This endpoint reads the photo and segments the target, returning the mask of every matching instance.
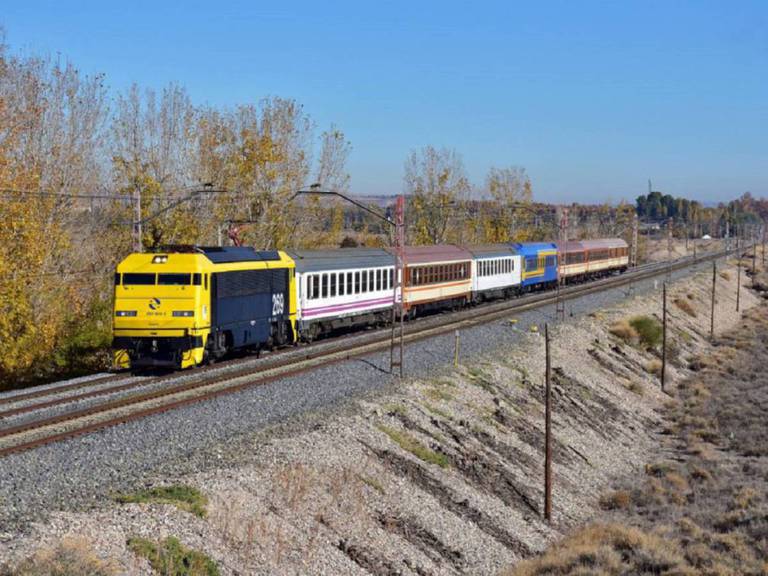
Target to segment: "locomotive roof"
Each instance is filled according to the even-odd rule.
[[[453,245],[431,245],[429,246],[409,246],[405,247],[405,257],[407,265],[429,263],[459,261],[464,261],[472,258],[472,254],[467,250],[461,247]],[[394,254],[394,248],[387,248],[389,253]]]
[[[461,246],[476,257],[483,258],[498,257],[516,255],[517,252],[512,245],[506,244],[486,244],[482,245],[467,245]]]
[[[296,269],[298,273],[326,270],[350,269],[376,267],[393,266],[393,256],[385,250],[377,248],[340,248],[338,249],[316,250],[297,250],[289,251],[288,254],[295,262]]]
[[[203,254],[212,262],[216,264],[240,262],[261,261],[280,261],[280,256],[278,251],[258,251],[251,247],[239,246],[241,247],[197,247],[197,250]]]

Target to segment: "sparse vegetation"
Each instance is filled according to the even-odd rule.
[[[379,425],[379,429],[387,435],[391,440],[397,444],[404,450],[409,452],[423,461],[432,464],[439,466],[442,468],[446,468],[450,465],[450,461],[446,455],[433,451],[422,444],[415,438],[405,432],[389,427],[383,425]]]
[[[401,404],[390,403],[384,407],[387,414],[391,415],[395,415],[406,416],[407,412],[406,408]]]
[[[609,329],[610,333],[628,343],[632,343],[638,341],[638,335],[635,329],[631,326],[627,320],[620,320],[611,325]]]
[[[599,505],[604,510],[609,510],[624,509],[628,508],[631,502],[631,493],[626,490],[617,490],[600,498]]]
[[[428,411],[434,415],[442,418],[448,420],[452,419],[451,415],[445,411],[444,411],[439,408],[428,402],[424,402],[424,406]]]
[[[492,377],[481,368],[472,367],[468,370],[469,382],[480,387],[493,395],[496,391]]]
[[[699,575],[768,574],[765,543],[768,502],[766,495],[766,460],[768,445],[764,409],[768,394],[764,372],[759,367],[766,361],[768,337],[768,307],[749,313],[746,326],[735,336],[727,336],[711,354],[711,358],[700,364],[696,377],[680,384],[677,400],[665,404],[668,420],[665,429],[672,437],[666,448],[673,451],[668,460],[647,464],[645,479],[630,489],[622,489],[601,498],[600,504],[611,522],[586,527],[550,549],[541,557],[520,564],[508,572],[506,576],[628,574]],[[754,321],[761,329],[749,325]]]
[[[123,494],[113,497],[117,502],[125,504],[127,503],[166,504],[173,505],[180,509],[202,518],[206,516],[206,509],[208,502],[207,497],[194,487],[182,485],[167,486],[157,487],[131,494]]]
[[[113,576],[119,573],[115,563],[111,561],[106,561],[98,557],[86,540],[79,538],[69,538],[63,540],[54,546],[40,549],[32,556],[12,567],[8,566],[0,568],[0,575],[5,576]]]
[[[147,559],[155,571],[161,576],[219,576],[219,571],[216,563],[203,553],[184,546],[177,538],[169,537],[158,543],[142,538],[135,537],[128,540],[127,545],[134,553]]]
[[[384,495],[386,492],[382,484],[377,480],[369,476],[359,476],[360,480],[366,485],[370,487],[381,494]]]
[[[726,271],[722,271],[720,274],[720,277],[725,280],[728,281],[732,280],[731,279],[731,275],[730,272]]]
[[[693,318],[697,317],[697,313],[693,307],[689,300],[687,300],[680,298],[676,298],[673,303],[681,310]]]
[[[660,322],[651,316],[636,316],[629,320],[629,325],[637,332],[639,343],[648,348],[655,348],[661,343],[662,335],[662,327]]]
[[[652,359],[646,363],[645,367],[646,371],[650,374],[657,375],[661,375],[662,366],[662,362],[657,359]]]
[[[574,574],[593,575],[606,574],[685,574],[682,570],[686,563],[678,546],[664,537],[635,528],[614,524],[591,526],[577,533],[551,549],[542,557],[523,562],[510,572],[508,576],[548,576]]]
[[[425,395],[430,399],[435,402],[440,401],[449,401],[453,399],[453,394],[449,391],[436,386],[434,386],[429,388],[425,391]]]
[[[628,384],[627,389],[639,396],[644,396],[645,390],[640,382],[636,381],[637,380],[633,380]]]

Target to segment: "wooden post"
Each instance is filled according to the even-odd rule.
[[[460,334],[459,330],[455,330],[455,338],[454,361],[454,367],[459,367],[460,343]]]
[[[717,270],[716,261],[713,261],[712,287],[711,302],[711,315],[710,336],[710,340],[713,341],[714,339],[715,314],[716,290],[716,280]]]
[[[756,287],[755,286],[756,280],[756,263],[757,243],[753,239],[753,243],[752,266],[752,288]]]
[[[672,262],[673,236],[673,218],[669,217],[667,227],[668,260],[667,279],[670,280],[671,278]]]
[[[545,322],[545,354],[546,358],[545,369],[545,480],[544,493],[545,497],[544,508],[544,515],[546,520],[551,523],[552,515],[552,485],[551,462],[552,458],[551,449],[551,371],[550,342],[548,328],[548,324]]]
[[[736,307],[736,311],[739,312],[740,310],[740,303],[741,271],[741,262],[742,258],[739,250],[738,254],[737,267],[737,292]]]
[[[667,335],[667,285],[666,281],[663,285],[663,320],[662,349],[661,387],[661,391],[665,390],[666,369]]]

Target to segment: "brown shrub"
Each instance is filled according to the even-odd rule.
[[[542,557],[522,562],[508,572],[506,576],[549,576],[571,574],[638,574],[685,573],[685,562],[677,545],[669,540],[655,534],[644,532],[638,529],[619,525],[592,525],[583,529],[551,548]]]
[[[0,573],[4,576],[110,576],[118,574],[118,566],[112,561],[106,561],[99,558],[85,539],[79,538],[65,538],[52,547],[40,549],[32,556],[21,562],[13,568],[7,567],[0,569]]]
[[[724,271],[720,273],[721,278],[722,278],[727,281],[730,281],[731,279],[731,275],[728,271]]]
[[[758,496],[757,491],[750,487],[741,488],[734,496],[733,508],[738,509],[748,509],[757,498]]]
[[[680,298],[675,298],[674,303],[677,307],[690,316],[696,318],[697,314],[692,304],[688,301]]]
[[[656,375],[660,375],[662,368],[662,363],[659,359],[654,359],[647,362],[645,367],[646,371],[651,374]]]
[[[608,494],[604,495],[599,499],[599,504],[602,509],[607,510],[627,509],[631,502],[631,493],[626,490],[618,490]]]
[[[638,332],[631,326],[627,320],[620,320],[611,325],[609,329],[610,333],[628,343],[634,342],[638,340]]]

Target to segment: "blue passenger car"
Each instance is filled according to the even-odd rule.
[[[556,283],[557,279],[558,254],[556,243],[533,242],[513,243],[513,247],[522,257],[522,285],[525,290],[541,289]]]

